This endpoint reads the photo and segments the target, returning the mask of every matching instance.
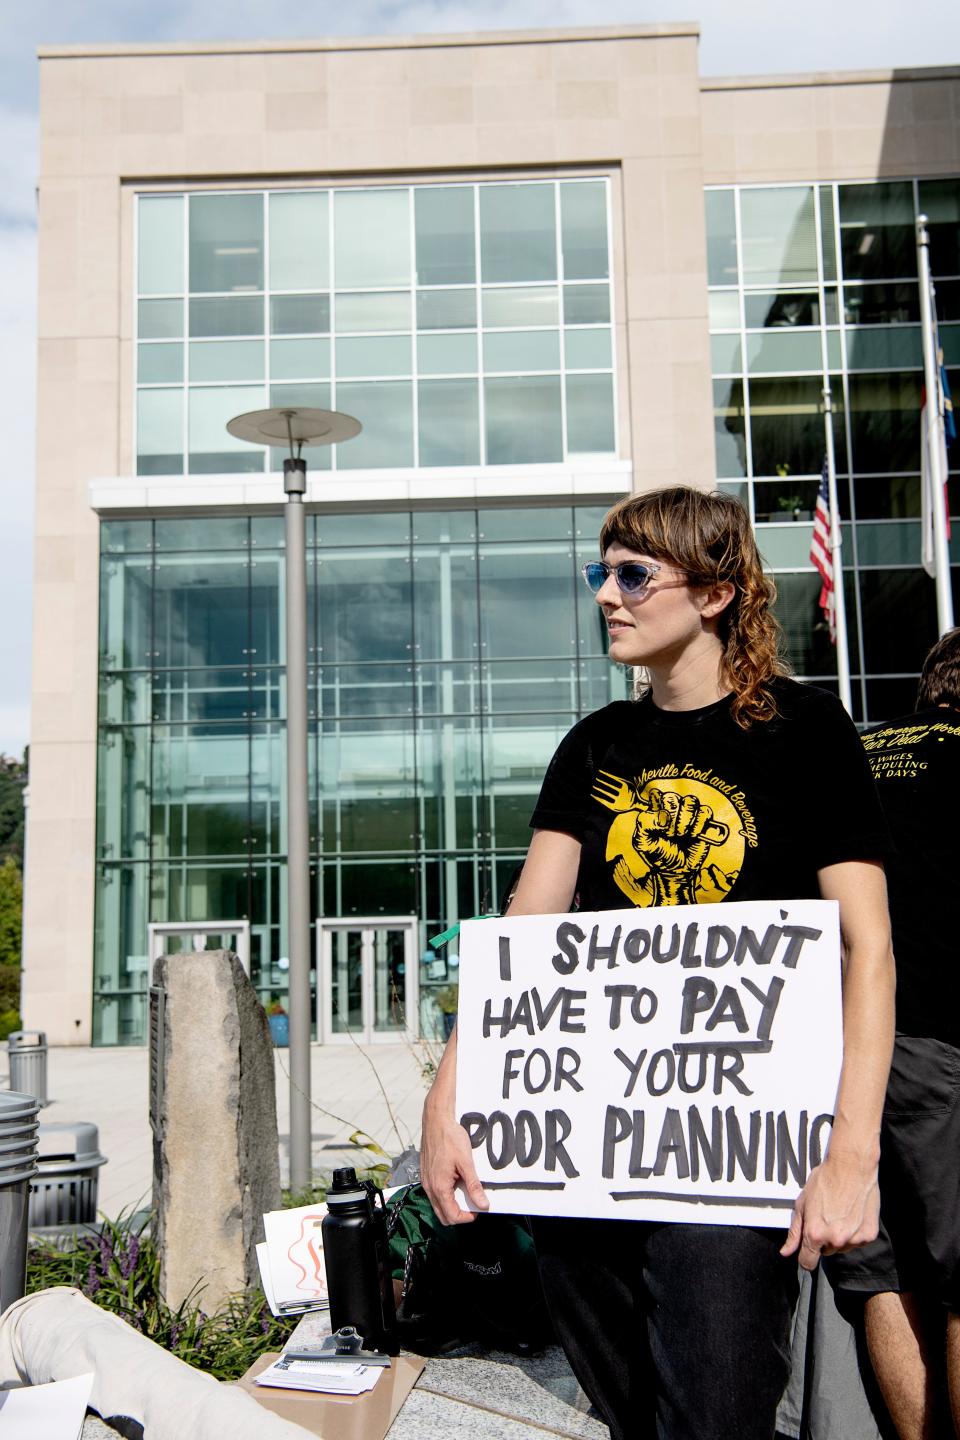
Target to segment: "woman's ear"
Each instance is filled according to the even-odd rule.
[[[720,581],[702,590],[701,595],[701,614],[706,618],[716,618],[725,610],[734,598],[736,591],[734,584],[729,581]]]

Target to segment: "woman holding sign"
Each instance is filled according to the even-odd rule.
[[[744,1226],[541,1218],[532,1221],[547,1304],[572,1367],[615,1437],[655,1436],[674,1440],[773,1440],[776,1407],[788,1374],[790,1314],[796,1288],[795,1258],[812,1270],[822,1256],[863,1243],[877,1235],[878,1135],[893,1029],[893,974],[882,860],[888,837],[856,730],[833,695],[790,681],[778,654],[778,628],[747,514],[732,498],[680,487],[628,498],[607,514],[601,534],[602,559],[583,566],[583,575],[606,619],[612,660],[646,671],[648,687],[640,700],[612,704],[575,725],[552,758],[532,820],[534,834],[510,915],[699,904],[738,900],[837,899],[844,955],[844,1061],[829,1152],[798,1195],[788,1233]],[[425,1105],[422,1156],[423,1184],[444,1223],[471,1221],[453,1194],[459,1185],[479,1209],[487,1208],[466,1133],[455,1120],[455,1035]]]

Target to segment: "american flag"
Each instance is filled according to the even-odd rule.
[[[828,461],[825,456],[815,510],[810,556],[810,561],[821,577],[822,585],[818,601],[827,620],[831,641],[835,645],[837,641],[833,559],[831,547],[831,521],[829,499]]]

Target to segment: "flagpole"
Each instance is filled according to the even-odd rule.
[[[836,636],[837,667],[840,699],[847,712],[852,715],[852,699],[847,626],[842,561],[842,542],[836,480],[833,423],[832,393],[828,379],[823,387],[824,418],[830,518],[830,545],[832,560],[834,607]]]
[[[954,615],[951,582],[949,548],[946,530],[945,485],[946,477],[942,472],[943,445],[941,439],[939,364],[935,346],[927,216],[922,214],[916,218],[916,238],[920,287],[920,299],[926,404],[925,410],[927,457],[930,492],[928,499],[932,510],[938,631],[941,636],[954,627]]]

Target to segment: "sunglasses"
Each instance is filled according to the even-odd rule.
[[[601,561],[585,563],[581,568],[581,573],[589,589],[593,594],[597,594],[602,588],[611,574],[615,577],[618,588],[622,594],[637,594],[646,588],[653,577],[664,568],[658,563],[632,561],[613,566]]]

